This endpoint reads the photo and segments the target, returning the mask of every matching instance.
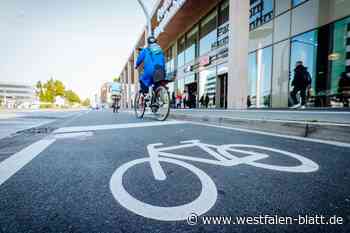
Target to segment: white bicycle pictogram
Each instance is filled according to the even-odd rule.
[[[185,220],[192,212],[201,215],[212,209],[217,199],[217,188],[210,176],[200,169],[184,161],[189,161],[222,166],[231,167],[243,164],[266,169],[284,172],[299,173],[306,173],[318,171],[319,167],[315,162],[307,158],[297,154],[277,149],[253,145],[236,144],[220,145],[213,145],[202,143],[198,140],[180,142],[181,145],[160,148],[163,143],[151,144],[146,147],[150,156],[151,157],[138,159],[125,163],[114,172],[110,181],[110,188],[114,197],[122,206],[138,215],[148,218],[164,221],[176,221]],[[166,175],[160,163],[168,163],[180,166],[188,170],[197,176],[201,183],[202,187],[200,195],[192,202],[182,205],[170,207],[162,207],[149,204],[135,198],[123,187],[123,175],[131,168],[142,163],[149,163],[155,180],[160,181],[166,180]],[[273,165],[260,162],[258,161],[269,157],[269,153],[273,153],[279,155],[288,156],[297,160],[300,164],[296,166],[287,166]],[[171,153],[172,150],[183,149],[197,146],[215,158],[213,159],[207,159]],[[241,157],[235,156],[234,153],[239,153],[247,156]],[[255,151],[264,151],[264,153]]]

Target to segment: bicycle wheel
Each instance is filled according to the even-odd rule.
[[[319,168],[318,164],[311,160],[303,156],[290,152],[273,148],[266,147],[253,145],[234,144],[230,145],[224,145],[219,148],[218,152],[228,158],[234,161],[237,160],[236,164],[245,164],[253,166],[260,168],[278,171],[284,172],[299,173],[308,173],[317,171]],[[264,158],[264,156],[269,158],[269,153],[273,153],[279,156],[284,156],[293,158],[299,162],[299,165],[289,166],[276,165],[268,164],[264,162],[259,162],[260,158],[258,157]],[[240,153],[250,155],[245,158],[238,158],[234,156],[234,153]],[[258,150],[261,152],[256,152],[253,150]]]
[[[153,110],[152,108],[153,113],[157,116],[157,120],[160,121],[164,121],[168,118],[170,111],[170,95],[166,87],[162,86],[161,86],[159,87],[158,87],[155,93],[155,106],[152,106]]]
[[[140,93],[136,94],[135,98],[134,109],[136,117],[140,119],[143,118],[145,111],[146,106],[145,101],[144,95],[143,93]]]
[[[192,202],[182,205],[170,207],[155,206],[144,202],[133,197],[123,186],[123,176],[130,168],[146,163],[150,163],[150,158],[144,158],[142,159],[138,159],[124,164],[115,171],[110,180],[110,189],[114,197],[119,203],[120,205],[136,214],[144,217],[162,221],[179,221],[187,219],[191,213],[195,213],[198,215],[202,215],[211,209],[217,201],[217,189],[215,184],[211,178],[203,171],[192,165],[178,160],[167,158],[159,158],[159,161],[176,165],[184,168],[188,170],[198,177],[202,186],[201,194]]]

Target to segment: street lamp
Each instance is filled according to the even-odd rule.
[[[148,12],[146,7],[143,1],[142,0],[138,0],[138,1],[142,8],[144,12],[147,22],[147,26],[148,36],[154,35],[153,34],[151,26],[151,18],[149,12]]]

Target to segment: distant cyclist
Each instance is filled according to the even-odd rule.
[[[111,90],[113,103],[112,108],[113,106],[113,112],[118,112],[118,111],[120,108],[120,103],[122,90],[121,85],[119,82],[114,81],[111,86]]]
[[[147,41],[148,41],[148,46],[142,49],[140,53],[136,62],[136,70],[143,62],[144,66],[144,72],[140,79],[140,91],[144,94],[148,94],[150,86],[154,85],[154,89],[158,88],[157,87],[157,78],[163,79],[165,72],[165,57],[162,48],[158,45],[156,40],[154,36],[150,36]]]

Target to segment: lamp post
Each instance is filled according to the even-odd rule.
[[[143,1],[142,0],[138,0],[139,4],[140,4],[142,9],[143,9],[147,22],[147,32],[148,36],[153,35],[152,29],[151,26],[151,18],[149,12],[148,12],[146,7]]]

